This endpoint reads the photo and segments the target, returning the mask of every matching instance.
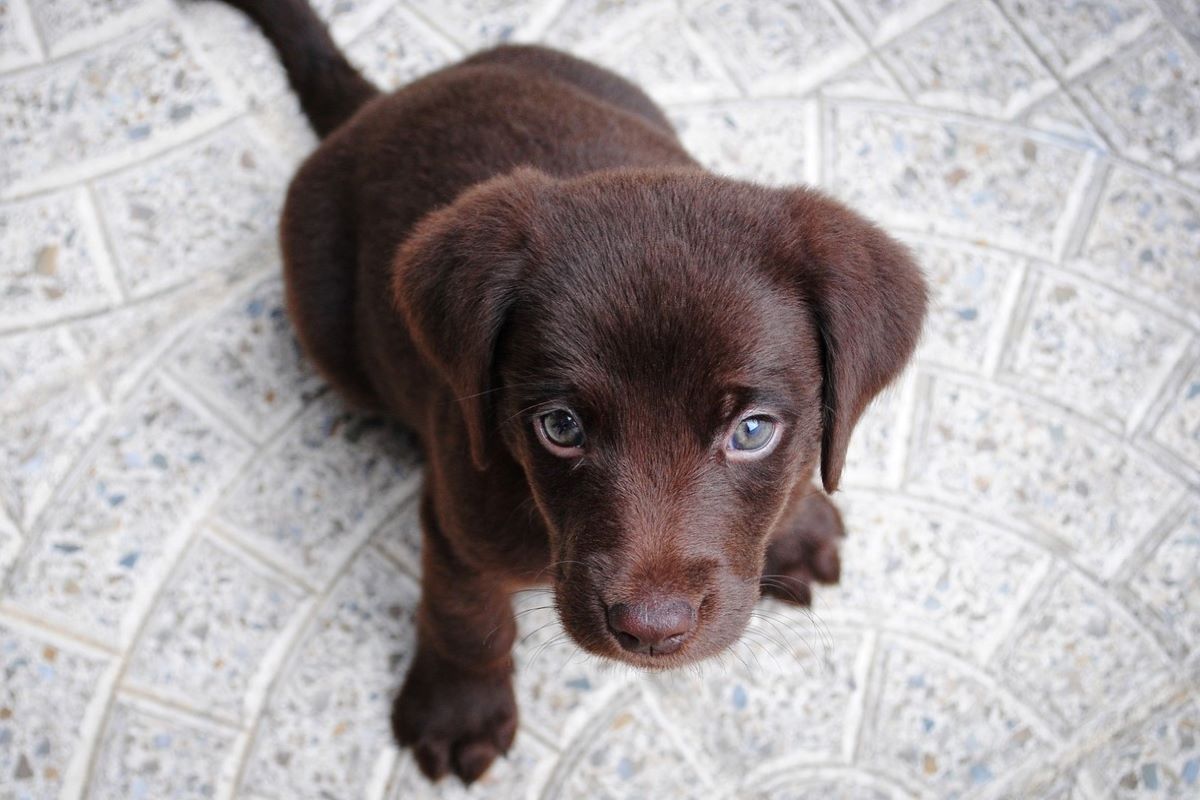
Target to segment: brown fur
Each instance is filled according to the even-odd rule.
[[[290,313],[310,358],[347,398],[398,417],[417,432],[427,459],[422,508],[424,570],[417,653],[394,710],[394,730],[432,779],[452,771],[469,783],[510,745],[517,722],[511,682],[512,591],[537,580],[551,581],[564,627],[584,649],[644,667],[671,667],[715,654],[738,638],[762,590],[804,604],[812,581],[836,581],[841,523],[834,507],[810,482],[818,467],[826,491],[837,488],[851,431],[867,403],[902,369],[917,342],[926,303],[925,283],[904,249],[854,212],[812,189],[770,189],[709,174],[685,152],[660,110],[635,86],[601,69],[548,49],[510,46],[482,53],[387,95],[378,95],[342,58],[301,0],[239,0],[272,35],[313,125],[329,134],[291,183],[281,226]],[[767,410],[783,425],[778,447],[759,461],[732,461],[723,437],[739,413],[753,407]],[[534,433],[538,413],[566,403],[584,424],[587,448],[578,459],[552,455]]]

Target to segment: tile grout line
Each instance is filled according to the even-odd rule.
[[[1189,512],[1195,507],[1196,499],[1191,492],[1185,491],[1166,504],[1163,511],[1159,516],[1133,544],[1110,572],[1103,584],[1107,587],[1127,587],[1144,563],[1151,559],[1164,542],[1186,522]]]
[[[859,42],[866,49],[861,60],[868,64],[873,64],[879,67],[905,99],[908,103],[916,103],[915,98],[905,81],[900,79],[898,70],[883,56],[882,49],[897,39],[923,25],[925,21],[942,12],[948,7],[951,0],[946,0],[941,7],[916,19],[909,20],[909,24],[880,42],[876,42],[873,36],[869,36],[861,25],[860,19],[850,12],[846,5],[846,0],[826,0],[826,7]]]
[[[843,760],[849,765],[857,765],[870,722],[872,726],[881,689],[879,685],[883,654],[879,646],[880,632],[871,626],[864,629],[863,639],[856,657],[853,672],[859,685],[858,691],[853,695],[845,716],[841,752]]]
[[[122,307],[128,302],[130,294],[118,266],[120,261],[107,217],[99,211],[102,207],[96,186],[91,180],[82,182],[82,194],[87,216],[87,226],[99,240],[103,256],[100,266],[103,281],[109,284],[115,295],[118,306]]]
[[[473,52],[473,48],[437,23],[424,9],[411,3],[406,3],[401,7],[422,22],[424,26],[441,38],[446,43],[452,45],[455,56],[461,59],[469,53]]]
[[[1185,335],[1176,346],[1175,352],[1170,354],[1156,372],[1147,378],[1142,397],[1133,404],[1125,421],[1126,436],[1133,438],[1145,423],[1150,434],[1159,420],[1150,418],[1151,410],[1160,406],[1163,399],[1169,405],[1171,398],[1171,390],[1177,382],[1177,377],[1185,376],[1192,360],[1191,356],[1198,343],[1197,338],[1189,331],[1185,331]]]
[[[122,680],[115,690],[116,704],[131,699],[141,704],[146,704],[159,708],[161,714],[169,716],[180,715],[214,726],[227,733],[234,734],[240,732],[240,727],[236,720],[190,705],[182,700],[158,693],[152,687],[137,683],[129,683]]]
[[[185,554],[200,534],[200,527],[210,508],[219,501],[232,481],[244,468],[244,464],[237,469],[231,470],[227,480],[214,487],[204,509],[197,508],[193,515],[183,520],[177,542],[164,547],[159,568],[163,577],[150,591],[131,601],[123,616],[118,635],[123,642],[121,658],[97,728],[98,732],[104,730],[110,721],[130,663],[130,657],[154,610],[171,580],[179,574]],[[94,776],[100,748],[98,741],[89,743],[87,762],[77,796],[81,797],[89,789]],[[252,462],[254,454],[252,448],[247,448],[244,457],[246,463]],[[168,386],[168,395],[187,406],[174,390]],[[138,612],[138,618],[131,626],[128,621],[130,613]],[[126,628],[129,635],[121,635]]]
[[[362,540],[338,567],[318,593],[311,597],[311,605],[296,623],[294,635],[285,645],[280,644],[281,659],[278,667],[262,686],[261,703],[253,714],[247,714],[247,723],[243,729],[246,739],[237,758],[237,767],[224,791],[217,787],[216,796],[220,800],[230,800],[235,797],[245,777],[251,750],[255,742],[258,730],[270,701],[281,680],[298,657],[299,647],[305,636],[311,629],[318,614],[324,607],[342,578],[346,576],[359,555],[370,548],[370,537]]]
[[[1042,67],[1057,81],[1059,90],[1073,107],[1088,124],[1109,152],[1117,152],[1118,150],[1102,126],[1098,125],[1089,111],[1078,100],[1072,91],[1072,84],[1090,70],[1082,71],[1069,77],[1054,68],[1033,43],[1022,27],[1016,23],[1007,10],[996,0],[990,0],[991,4],[1008,23],[1010,28]],[[1117,51],[1113,51],[1101,59],[1101,63],[1105,60],[1114,56]]]
[[[980,645],[975,656],[982,668],[987,669],[995,665],[995,660],[999,658],[1005,645],[1013,640],[1021,631],[1026,618],[1037,601],[1045,596],[1053,585],[1050,578],[1056,570],[1061,571],[1068,563],[1048,553],[1041,553],[1039,561],[1030,571],[1030,576],[1018,591],[1017,596],[991,636]],[[1066,568],[1073,570],[1073,565]]]
[[[290,570],[248,543],[238,543],[237,547],[279,574],[290,577],[310,593],[303,604],[307,606],[288,627],[295,626],[289,635],[281,635],[273,651],[278,653],[265,655],[251,682],[252,693],[258,696],[256,708],[247,714],[253,723],[244,730],[246,741],[241,745],[236,773],[231,777],[227,796],[218,793],[218,797],[232,798],[244,776],[245,769],[261,718],[280,678],[295,658],[302,635],[310,630],[313,620],[356,561],[363,553],[370,551],[397,570],[400,575],[411,580],[419,590],[420,582],[398,564],[376,541],[381,529],[390,523],[391,512],[385,512],[374,524],[370,525],[356,544],[348,550],[342,562],[319,589],[306,579],[293,576]],[[381,753],[375,767],[378,774],[374,774],[371,786],[382,791],[390,784],[397,765],[394,753],[390,758],[386,752]],[[306,407],[297,412],[291,421],[275,435],[282,439],[283,432],[301,419],[310,408]],[[232,538],[232,534],[225,524],[213,524],[213,532]],[[277,659],[275,667],[266,678],[261,678],[269,659]],[[410,496],[390,506],[393,511],[411,500]],[[404,480],[411,484],[417,479],[410,475]],[[269,448],[265,444],[259,451],[264,452]]]
[[[24,8],[24,12],[29,23],[29,29],[33,36],[35,48],[39,57],[38,61],[4,73],[5,79],[10,75],[19,73],[25,69],[51,63],[50,48],[45,33],[41,30],[42,24],[33,11],[31,3],[26,0],[14,0]]]
[[[1177,398],[1192,374],[1200,372],[1200,338],[1189,335],[1189,343],[1171,371],[1157,388],[1157,392],[1155,396],[1136,420],[1136,424],[1131,423],[1128,434],[1131,439],[1138,441],[1145,441],[1156,446],[1164,446],[1155,436],[1157,428],[1172,407],[1172,400]],[[1191,467],[1196,470],[1196,464]]]
[[[131,398],[151,383],[154,375],[153,371],[148,371],[137,379],[127,395],[120,404],[114,405],[107,419],[52,493],[42,514],[48,513],[54,499],[75,485],[82,475],[85,467],[102,447],[107,434],[116,423],[119,413],[126,408]],[[199,521],[199,517],[190,521],[185,520],[182,527],[188,530],[180,536],[174,562],[168,549],[163,552],[164,562],[161,567],[164,577],[154,592],[133,636],[129,639],[131,647],[153,607],[154,601],[176,569],[178,560],[195,534]],[[129,648],[124,646],[113,651],[114,672],[111,681],[106,684],[107,697],[102,702],[95,729],[98,733],[109,719],[120,683],[128,665]],[[86,765],[78,779],[78,785],[64,788],[64,796],[81,796],[88,787],[98,752],[97,741],[86,741],[85,746],[90,748],[87,752]],[[3,596],[8,597],[12,578],[17,573],[16,566],[25,559],[18,558],[2,587]],[[221,493],[220,487],[213,489],[214,502]],[[50,628],[48,621],[38,620],[38,624]],[[35,521],[35,528],[40,527],[42,519]],[[32,553],[26,541],[25,553]],[[168,390],[169,394],[177,400],[181,399]],[[98,702],[98,692],[92,702]]]
[[[295,571],[272,554],[252,543],[221,516],[219,510],[214,510],[204,518],[203,526],[214,541],[219,542],[221,546],[236,552],[241,559],[248,561],[263,569],[294,588],[311,595],[315,595],[321,593],[321,588],[300,573]]]
[[[53,620],[47,620],[36,614],[11,603],[6,596],[0,603],[0,624],[29,631],[37,631],[58,641],[70,644],[71,648],[78,648],[85,654],[91,654],[95,657],[119,660],[122,656],[122,651],[98,639],[91,638],[58,624]]]
[[[1174,20],[1185,13],[1183,9],[1179,8],[1173,0],[1153,0],[1165,26],[1173,30],[1184,43],[1191,49],[1198,59],[1200,59],[1200,41],[1188,35],[1180,25]]]
[[[683,37],[692,53],[703,63],[716,73],[717,77],[734,88],[740,98],[749,98],[751,94],[749,88],[739,75],[730,67],[688,14],[680,7],[676,6],[676,12],[681,23]]]
[[[996,379],[1026,325],[1029,311],[1028,301],[1036,290],[1036,286],[1042,276],[1034,274],[1034,268],[1028,258],[1019,258],[1013,273],[1008,279],[997,308],[997,322],[986,346],[981,371],[986,378]]]
[[[934,383],[934,377],[927,372],[922,365],[916,364],[913,368],[913,392],[912,415],[908,422],[906,434],[908,439],[903,449],[904,456],[896,468],[896,487],[888,486],[889,490],[902,491],[914,476],[914,460],[919,450],[928,426]]]

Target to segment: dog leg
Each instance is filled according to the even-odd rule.
[[[478,573],[457,559],[435,522],[427,494],[421,512],[424,536],[422,598],[417,620],[418,648],[403,687],[393,706],[392,729],[400,745],[410,747],[422,772],[433,781],[453,771],[466,785],[479,778],[499,755],[506,753],[513,741],[517,725],[517,709],[513,690],[511,647],[517,631],[507,589],[496,577]]]
[[[812,583],[836,584],[840,576],[839,544],[845,534],[840,514],[829,498],[815,487],[805,485],[791,516],[777,528],[768,547],[761,584],[762,593],[790,602],[806,606],[812,602]]]

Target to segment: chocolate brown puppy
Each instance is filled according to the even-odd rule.
[[[810,188],[773,189],[712,175],[685,152],[662,112],[636,87],[606,70],[544,48],[501,46],[383,95],[348,63],[303,0],[229,0],[252,16],[276,46],[307,115],[323,140],[292,181],[281,224],[289,309],[305,350],[332,384],[354,403],[395,416],[416,431],[427,459],[421,507],[424,569],[416,654],[393,711],[393,729],[431,779],[453,772],[470,783],[510,746],[516,727],[511,651],[515,630],[510,594],[531,583],[550,582],[565,630],[587,651],[646,668],[674,667],[717,654],[738,638],[762,592],[806,604],[812,581],[836,581],[841,519],[812,479],[817,471],[827,493],[837,488],[852,429],[868,402],[903,368],[917,341],[926,305],[926,286],[906,250],[854,212]]]

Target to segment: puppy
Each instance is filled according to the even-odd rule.
[[[541,47],[503,47],[483,52],[385,96],[346,61],[304,0],[227,0],[250,15],[274,44],[311,123],[323,139],[290,185],[281,225],[289,310],[303,346],[325,377],[350,401],[397,417],[417,433],[427,460],[422,498],[423,581],[416,654],[392,712],[394,733],[432,780],[452,772],[469,784],[513,741],[517,717],[512,686],[513,590],[540,581],[551,582],[561,623],[580,648],[643,668],[671,668],[717,654],[738,638],[761,592],[807,604],[811,582],[838,580],[838,512],[811,482],[818,465],[825,492],[836,490],[852,429],[868,402],[903,368],[917,342],[926,306],[926,287],[908,252],[862,217],[814,190],[766,188],[706,173],[683,148],[661,110],[634,85],[598,67]]]

